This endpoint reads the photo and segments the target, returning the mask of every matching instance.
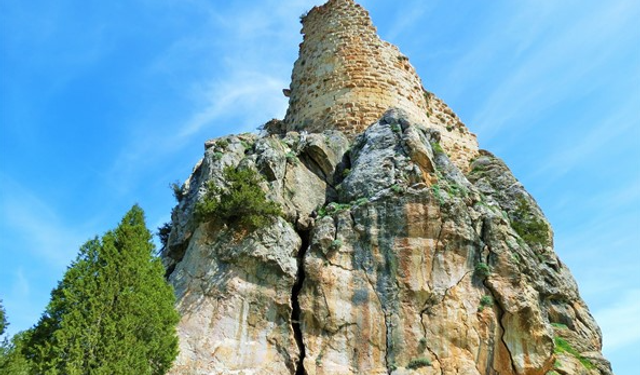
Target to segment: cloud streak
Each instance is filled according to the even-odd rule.
[[[604,349],[605,353],[613,353],[626,347],[640,343],[640,326],[637,322],[640,315],[640,289],[633,289],[626,292],[625,295],[611,306],[595,312],[594,315],[602,328],[607,333],[604,337]]]

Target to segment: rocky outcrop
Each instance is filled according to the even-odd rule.
[[[172,230],[162,256],[178,297],[180,349],[172,374],[497,374],[542,375],[612,374],[608,363],[601,355],[601,333],[579,294],[571,274],[554,253],[551,228],[537,204],[500,160],[486,151],[472,162],[466,175],[449,158],[440,144],[440,132],[411,123],[401,111],[392,110],[350,142],[340,131],[231,136],[207,142],[204,156],[184,185],[172,217]],[[255,169],[263,176],[262,186],[269,199],[281,204],[284,214],[262,229],[251,230],[220,221],[197,222],[193,206],[204,194],[208,180],[225,187],[223,170],[226,166]]]

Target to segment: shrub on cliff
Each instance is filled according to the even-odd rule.
[[[549,226],[540,218],[536,216],[529,204],[524,198],[519,198],[512,222],[512,227],[525,242],[530,245],[534,244],[544,246],[549,246],[551,243],[549,239]]]
[[[142,374],[155,375],[166,374],[178,353],[176,327],[179,317],[174,308],[175,298],[171,287],[164,279],[164,269],[159,259],[154,257],[152,235],[146,226],[142,209],[136,205],[124,217],[116,229],[108,232],[100,239],[96,238],[89,241],[81,247],[78,257],[68,269],[57,287],[52,291],[50,303],[38,323],[30,332],[25,353],[34,366],[35,374]]]
[[[203,199],[196,204],[195,210],[198,221],[222,220],[232,224],[238,224],[245,227],[259,228],[267,225],[272,217],[283,215],[280,206],[276,203],[267,199],[265,193],[259,185],[261,177],[258,173],[250,169],[237,169],[233,167],[227,167],[224,171],[224,178],[228,185],[227,188],[218,187],[211,180],[207,186],[207,191]]]

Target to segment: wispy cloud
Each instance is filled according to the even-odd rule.
[[[56,212],[46,203],[23,186],[5,176],[0,175],[0,227],[4,233],[1,237],[0,244],[4,256],[11,257],[11,253],[27,252],[36,258],[42,259],[56,268],[60,269],[66,265],[78,249],[80,244],[86,239],[79,229],[75,229],[64,222]],[[15,246],[20,243],[20,247]]]
[[[0,175],[0,253],[3,259],[3,266],[0,272],[0,278],[4,281],[0,285],[0,296],[4,301],[11,324],[9,335],[26,328],[34,323],[46,304],[50,289],[61,276],[66,266],[71,262],[81,245],[87,238],[85,225],[90,226],[90,222],[78,227],[64,221],[52,206],[24,186],[1,174]]]
[[[551,28],[558,22],[550,17],[546,26],[542,20],[532,28],[532,23],[522,21],[538,16],[538,2],[535,7],[523,5],[503,33],[502,38],[510,34],[519,34],[524,29],[526,34],[510,45],[513,52],[497,51],[498,44],[491,40],[492,36],[480,42],[479,47],[468,54],[454,70],[455,74],[481,76],[480,71],[491,69],[485,64],[495,63],[490,54],[500,52],[507,60],[500,62],[509,65],[509,74],[504,74],[490,91],[481,108],[470,122],[485,138],[495,134],[524,114],[532,116],[563,100],[569,95],[575,96],[575,85],[581,83],[585,92],[604,84],[602,76],[598,81],[587,82],[583,80],[586,75],[607,61],[622,43],[628,43],[626,31],[632,29],[638,16],[637,9],[629,9],[628,4],[620,1],[612,3],[598,3],[597,8],[581,13],[579,4],[575,2],[561,3],[544,2],[543,12],[554,16],[579,17],[564,24],[563,28]]]
[[[392,41],[398,39],[400,35],[412,29],[412,27],[424,17],[424,14],[435,6],[434,2],[429,2],[421,0],[410,0],[394,6],[397,12],[394,22],[387,32],[385,36],[389,41]]]
[[[591,122],[590,127],[585,127],[583,131],[574,133],[570,144],[564,144],[560,147],[551,150],[539,164],[539,168],[531,173],[531,178],[543,176],[549,184],[573,169],[579,164],[589,159],[589,156],[598,155],[603,148],[608,146],[620,147],[634,141],[637,147],[639,141],[633,139],[640,134],[637,130],[638,124],[634,123],[634,119],[637,115],[637,98],[629,97],[624,101],[617,104],[613,113],[607,118],[598,120],[594,119],[583,119]],[[631,143],[629,149],[635,149]]]
[[[625,295],[611,306],[594,312],[594,316],[602,328],[607,333],[604,337],[604,348],[605,354],[614,352],[628,346],[635,344],[640,344],[640,326],[637,319],[640,315],[640,289],[633,289],[626,292]]]
[[[191,136],[207,126],[215,126],[215,121],[222,118],[237,117],[241,114],[240,119],[241,123],[233,125],[243,130],[253,130],[259,125],[272,118],[282,118],[288,103],[282,95],[276,94],[289,84],[273,76],[257,72],[234,72],[236,76],[230,79],[210,82],[207,86],[202,88],[200,96],[208,103],[192,115],[190,119],[186,120],[178,136],[182,138]]]
[[[138,120],[131,128],[128,141],[124,142],[117,157],[105,175],[105,179],[116,189],[124,194],[135,184],[140,170],[147,168],[149,163],[177,153],[187,147],[192,147],[206,139],[224,134],[251,131],[273,118],[283,118],[288,102],[281,91],[289,85],[291,68],[297,54],[297,46],[301,40],[298,16],[304,11],[323,1],[300,0],[287,2],[271,0],[257,4],[231,3],[224,7],[208,1],[194,0],[191,5],[196,5],[205,19],[193,28],[198,30],[179,38],[158,55],[150,65],[149,70],[155,79],[170,80],[172,87],[184,101],[182,105],[171,108],[172,113],[169,120],[152,121]]]

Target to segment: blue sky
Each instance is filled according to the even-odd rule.
[[[283,118],[287,103],[280,90],[287,87],[300,40],[298,15],[323,1],[173,0],[85,1],[3,0],[0,4],[0,294],[11,322],[10,334],[35,324],[53,288],[83,242],[112,228],[135,201],[146,210],[149,226],[156,227],[169,220],[173,199],[168,184],[185,179],[202,153],[204,140],[231,133],[251,131],[271,118]],[[478,137],[482,147],[502,157],[539,202],[555,228],[557,252],[573,271],[583,296],[604,331],[605,351],[618,375],[636,374],[635,358],[640,351],[640,40],[640,2],[633,0],[498,0],[490,1],[363,0],[383,38],[399,46],[420,73],[426,88],[443,98]]]

